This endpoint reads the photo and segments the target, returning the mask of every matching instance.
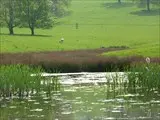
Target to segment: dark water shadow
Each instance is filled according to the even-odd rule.
[[[25,36],[38,37],[52,37],[52,35],[37,35],[25,34],[16,34],[12,35],[5,33],[0,33],[0,35],[4,35],[17,36]]]
[[[103,3],[102,6],[106,8],[112,8],[116,9],[125,7],[129,7],[134,6],[134,3],[127,2],[123,3],[124,2],[120,3],[117,2],[113,3]]]
[[[156,16],[160,15],[160,9],[155,9],[153,10],[149,10],[151,11],[144,10],[138,11],[130,12],[130,14],[140,16]]]

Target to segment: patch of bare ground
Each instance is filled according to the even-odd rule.
[[[84,50],[64,51],[60,51],[44,52],[40,52],[20,53],[1,53],[0,56],[0,64],[6,65],[13,64],[25,64],[37,66],[41,66],[48,72],[52,72],[56,70],[57,72],[57,70],[61,72],[75,72],[88,71],[92,72],[107,71],[114,71],[115,69],[124,70],[124,68],[128,67],[129,66],[133,63],[136,63],[145,62],[145,59],[142,57],[138,56],[126,57],[122,58],[116,57],[111,57],[101,56],[100,54],[104,52],[114,51],[119,50],[125,49],[127,48],[115,47],[111,47],[109,48],[104,48],[88,50]],[[160,59],[158,58],[152,58],[152,62],[160,63]]]

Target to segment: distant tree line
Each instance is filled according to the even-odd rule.
[[[152,4],[158,6],[160,5],[160,0],[138,0],[139,1],[139,5],[143,7],[147,6],[146,7],[149,12],[150,10],[150,5]],[[137,1],[137,0],[136,0],[136,1]]]
[[[141,7],[145,7],[146,5],[147,10],[150,11],[150,6],[151,4],[155,5],[160,6],[160,0],[129,0],[127,1],[137,2],[140,8]],[[118,3],[120,3],[124,0],[118,0]]]
[[[0,0],[0,20],[1,26],[7,26],[9,30],[10,35],[13,35],[14,33],[14,27],[26,27],[30,28],[31,32],[31,36],[35,34],[34,30],[36,29],[34,28],[49,28],[53,26],[54,18],[55,17],[59,17],[64,15],[71,1],[72,0]]]

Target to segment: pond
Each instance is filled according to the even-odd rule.
[[[126,88],[125,83],[127,83],[127,78],[125,74],[121,72],[119,73],[71,73],[49,74],[42,74],[43,78],[49,80],[55,77],[58,77],[61,87],[55,91],[52,91],[50,95],[47,95],[45,91],[41,91],[38,95],[33,93],[26,97],[20,99],[15,96],[12,97],[12,99],[6,97],[5,99],[1,97],[0,100],[0,120],[160,120],[160,93],[155,90],[153,92],[141,93],[141,88],[135,89],[137,90],[133,92],[129,92],[128,88]],[[41,84],[46,83],[42,80]]]

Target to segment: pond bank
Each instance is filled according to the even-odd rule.
[[[145,58],[141,56],[123,57],[124,58],[116,57],[109,57],[100,55],[104,52],[115,51],[117,51],[122,50],[127,48],[118,47],[116,48],[113,47],[109,48],[104,48],[89,50],[84,50],[66,51],[62,51],[44,52],[40,52],[20,53],[1,53],[0,55],[1,59],[0,63],[1,65],[20,64],[24,64],[36,66],[40,66],[47,72],[55,72],[55,71],[67,73],[65,72],[100,72],[111,71],[115,71],[119,70],[120,71],[124,71],[124,69],[135,63],[141,63],[145,62]],[[151,62],[154,63],[160,63],[160,58],[156,57],[158,58],[151,58]]]

